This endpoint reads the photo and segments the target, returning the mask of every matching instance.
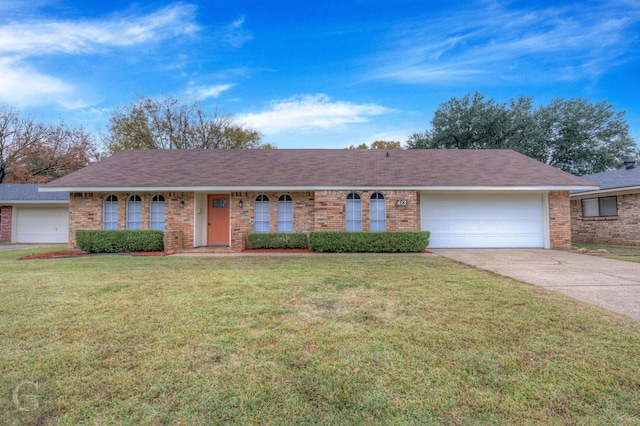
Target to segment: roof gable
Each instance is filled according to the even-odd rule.
[[[344,188],[387,187],[391,188],[462,187],[570,187],[593,186],[589,182],[510,150],[361,150],[285,149],[259,150],[131,150],[123,151],[45,185],[48,190],[77,188],[98,190],[102,188],[283,188]]]

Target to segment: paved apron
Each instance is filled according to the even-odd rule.
[[[640,263],[629,262],[588,255],[555,250],[529,249],[432,249],[433,253],[467,264],[548,289],[604,308],[640,320]]]

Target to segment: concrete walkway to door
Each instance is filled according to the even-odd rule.
[[[555,250],[529,249],[432,249],[433,253],[442,256],[527,283],[543,287],[582,301],[640,320],[640,263],[629,262],[604,258],[588,255]]]

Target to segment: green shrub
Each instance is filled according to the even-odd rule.
[[[249,244],[249,248],[254,249],[268,249],[291,248],[308,248],[308,239],[307,234],[303,233],[253,233],[248,235]]]
[[[78,230],[76,233],[76,243],[81,250],[92,253],[114,253],[144,251],[162,251],[164,246],[163,242],[164,232],[156,230]]]
[[[371,252],[382,253],[405,252],[419,252],[425,249],[428,245],[430,233],[428,231],[412,232],[340,232],[323,231],[319,232],[311,232],[309,236],[309,245],[312,250],[320,252]]]

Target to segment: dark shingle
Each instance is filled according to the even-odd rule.
[[[151,187],[230,187],[237,188],[264,187],[368,187],[455,187],[588,186],[589,182],[510,150],[391,150],[388,157],[385,150],[276,149],[272,150],[132,150],[120,152],[104,160],[45,185],[48,188]]]
[[[600,190],[604,190],[640,186],[640,168],[636,167],[632,169],[621,169],[610,171],[587,175],[582,177],[600,186]],[[573,191],[575,193],[582,191]]]
[[[0,184],[0,201],[69,201],[69,194],[62,192],[38,192],[38,188],[43,185],[37,184]]]

